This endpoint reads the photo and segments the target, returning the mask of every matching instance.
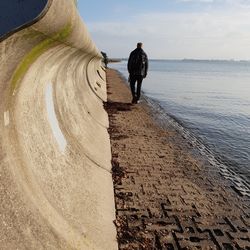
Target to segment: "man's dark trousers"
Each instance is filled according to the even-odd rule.
[[[130,84],[131,92],[133,97],[133,101],[138,101],[140,99],[141,91],[141,87],[143,79],[143,76],[139,75],[130,75]],[[137,81],[137,90],[135,94],[135,85]]]

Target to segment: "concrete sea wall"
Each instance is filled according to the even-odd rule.
[[[115,218],[111,164],[110,139],[107,131],[108,117],[103,107],[103,103],[106,99],[106,74],[101,62],[101,55],[91,39],[83,22],[80,18],[73,0],[37,0],[9,1],[5,0],[0,3],[0,18],[1,22],[0,35],[0,138],[0,249],[117,249],[116,232],[113,222]]]

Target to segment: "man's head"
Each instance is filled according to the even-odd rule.
[[[137,44],[137,48],[142,48],[143,47],[143,43],[142,42],[138,42]]]

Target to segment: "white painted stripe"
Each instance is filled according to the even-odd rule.
[[[54,107],[53,96],[53,90],[52,85],[53,84],[49,83],[46,88],[46,104],[49,122],[53,132],[53,134],[56,139],[58,144],[61,151],[64,152],[67,144],[66,140],[59,126],[58,120],[57,120],[55,111]]]
[[[9,111],[5,111],[7,112],[4,112],[4,125],[7,126],[8,126],[10,122],[9,115]]]

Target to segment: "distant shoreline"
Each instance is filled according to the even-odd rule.
[[[250,60],[240,60],[232,59],[228,60],[222,59],[187,59],[183,58],[185,59],[148,59],[151,61],[163,61],[180,62],[195,62],[204,63],[208,62],[217,63],[250,63]],[[117,62],[126,61],[129,59],[127,58],[116,58],[114,59],[110,59],[109,63]]]

